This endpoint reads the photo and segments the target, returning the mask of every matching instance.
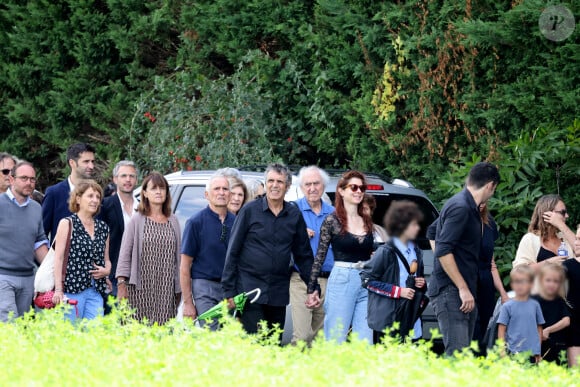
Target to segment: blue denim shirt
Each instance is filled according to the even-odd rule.
[[[316,255],[320,238],[320,228],[325,218],[330,214],[334,212],[334,207],[322,201],[321,213],[317,214],[313,211],[306,198],[301,198],[295,202],[302,214],[308,228],[315,231],[314,237],[310,238],[310,244],[314,255]],[[322,267],[321,271],[325,272],[329,272],[332,270],[334,263],[334,254],[330,245],[326,258]]]

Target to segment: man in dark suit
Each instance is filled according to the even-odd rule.
[[[70,146],[67,150],[67,163],[71,169],[71,173],[68,178],[48,188],[42,205],[42,213],[44,230],[47,236],[50,234],[50,238],[51,244],[54,239],[60,220],[71,215],[68,206],[68,202],[70,193],[78,182],[85,179],[93,179],[95,170],[95,149],[90,145],[83,143],[78,143]]]
[[[112,268],[110,278],[112,285],[112,295],[116,297],[117,291],[115,274],[123,235],[125,227],[129,222],[135,211],[135,205],[133,193],[137,183],[137,169],[134,162],[124,160],[117,163],[113,171],[113,180],[117,187],[117,194],[106,198],[103,203],[101,211],[100,218],[108,224],[109,228],[109,256],[112,264]]]

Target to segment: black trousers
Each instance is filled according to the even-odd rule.
[[[259,304],[253,304],[247,303],[241,315],[240,320],[246,332],[253,334],[258,332],[261,321],[266,321],[268,329],[273,329],[276,324],[278,325],[280,329],[284,329],[284,325],[286,316],[286,306],[275,306]]]
[[[382,343],[381,342],[385,335],[385,332],[377,331],[373,330],[373,343],[374,345],[378,345]]]
[[[477,297],[478,316],[474,332],[473,340],[478,341],[482,354],[485,354],[487,349],[486,344],[483,340],[487,330],[488,325],[494,311],[496,303],[496,290],[493,282],[493,278],[490,270],[483,270],[480,268]]]

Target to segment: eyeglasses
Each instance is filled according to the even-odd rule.
[[[554,211],[554,212],[558,213],[565,217],[568,213],[567,209],[562,209],[564,210]]]
[[[367,189],[366,185],[359,185],[353,184],[349,184],[345,186],[348,188],[353,192],[358,192],[359,190],[364,193]]]
[[[2,174],[6,176],[10,174],[11,170],[9,169],[3,169],[1,170]]]
[[[220,240],[221,242],[225,242],[227,235],[227,225],[226,227],[225,223],[222,223],[222,227],[221,231]]]
[[[24,182],[36,183],[37,179],[35,177],[21,176],[15,176],[16,179],[19,179]]]

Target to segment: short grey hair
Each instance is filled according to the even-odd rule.
[[[134,168],[138,175],[138,169],[136,165],[133,161],[127,160],[121,160],[123,161],[119,161],[115,166],[113,170],[113,176],[116,177],[118,176],[120,168],[123,167],[130,167]]]
[[[224,176],[228,178],[236,178],[241,180],[242,176],[239,170],[235,168],[227,167],[226,168],[222,168],[217,170],[215,173],[217,175]]]
[[[258,179],[251,179],[246,182],[246,184],[250,200],[255,198],[259,188],[261,187],[264,188],[264,183]]]
[[[279,174],[282,174],[286,176],[286,183],[287,187],[290,187],[292,183],[292,173],[290,169],[285,165],[281,163],[273,163],[268,165],[265,171],[264,176],[265,181],[267,182],[268,178],[267,177],[268,173],[273,171]]]
[[[305,167],[304,167],[300,169],[298,176],[298,182],[301,187],[303,182],[304,176],[305,174],[311,172],[318,172],[322,180],[322,183],[325,189],[328,186],[330,182],[330,178],[328,174],[322,169],[317,166],[313,165]]]
[[[14,156],[8,153],[4,152],[0,152],[0,162],[4,161],[6,159],[10,159],[16,164],[18,161],[18,159]]]
[[[224,174],[221,169],[215,172],[211,175],[206,183],[205,191],[208,192],[210,191],[212,182],[217,179],[220,178],[224,178],[226,179],[228,183],[228,187],[230,187],[231,182],[227,175]]]

